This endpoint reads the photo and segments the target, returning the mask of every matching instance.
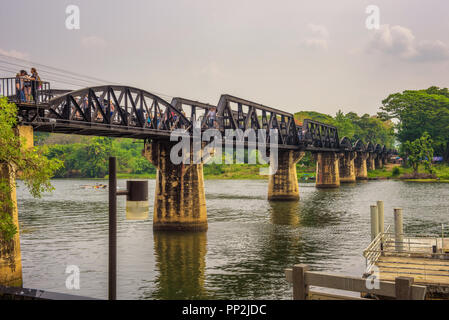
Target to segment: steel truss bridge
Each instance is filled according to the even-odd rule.
[[[257,103],[226,94],[221,96],[217,105],[213,105],[178,97],[172,99],[170,103],[156,95],[144,90],[127,86],[109,85],[90,87],[75,91],[51,89],[49,82],[43,82],[35,92],[35,101],[31,103],[22,102],[15,88],[15,78],[1,78],[0,96],[5,96],[18,107],[19,124],[32,126],[36,131],[99,136],[122,137],[149,140],[169,139],[172,132],[177,129],[182,129],[191,135],[194,128],[208,129],[207,114],[212,107],[216,109],[217,129],[224,135],[227,129],[240,129],[244,131],[248,129],[261,130],[265,133],[265,141],[269,143],[271,129],[278,129],[278,148],[320,152],[369,152],[386,155],[395,154],[395,151],[380,145],[366,144],[359,140],[354,143],[346,137],[340,138],[336,127],[308,119],[300,126],[295,123],[293,114]]]

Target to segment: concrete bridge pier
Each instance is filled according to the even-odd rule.
[[[173,143],[155,141],[146,144],[142,154],[157,168],[157,174],[154,207],[153,230],[204,231],[208,229],[205,194],[204,187],[203,164],[193,164],[193,155],[191,154],[190,164],[173,164],[170,158],[170,153]]]
[[[306,152],[292,150],[284,151],[278,150],[278,167],[276,172],[269,176],[268,195],[268,201],[295,201],[299,200],[299,190],[296,166],[297,162],[302,159]],[[271,158],[274,155],[270,155]]]
[[[357,153],[355,152],[345,152],[340,155],[339,161],[339,165],[340,183],[351,183],[356,182],[355,158],[357,157]]]
[[[367,164],[367,170],[374,170],[376,169],[375,164],[376,154],[370,152],[368,153]]]
[[[355,165],[355,169],[356,179],[359,180],[367,180],[368,176],[367,171],[367,162],[368,154],[364,152],[357,152],[357,155],[354,161]]]
[[[325,152],[321,153],[315,153],[316,163],[316,188],[336,188],[340,186],[339,160],[339,155],[334,152]]]
[[[9,186],[9,192],[6,194],[0,194],[1,199],[10,202],[2,208],[6,213],[11,215],[12,219],[17,231],[13,238],[9,240],[5,239],[0,236],[0,285],[5,286],[22,287],[23,282],[22,273],[22,268],[20,244],[20,240],[16,191],[16,184],[15,169],[11,164],[5,163],[0,163],[0,180],[8,184]],[[29,148],[33,147],[33,128],[30,126],[18,126],[15,131],[18,136],[25,138],[25,143],[24,148]]]
[[[376,157],[375,162],[375,168],[378,169],[382,169],[383,167],[383,160],[382,155],[378,154]]]

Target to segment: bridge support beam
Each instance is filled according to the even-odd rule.
[[[156,166],[157,170],[156,188],[155,192],[153,228],[155,230],[207,231],[207,216],[204,185],[203,168],[203,164],[173,164],[170,159],[171,143],[156,141],[146,144],[143,154],[148,160]]]
[[[375,170],[375,164],[376,154],[375,154],[371,152],[368,154],[367,163],[367,170]]]
[[[291,150],[287,151],[282,151],[278,150],[278,167],[276,173],[269,176],[268,196],[268,200],[273,201],[295,201],[299,200],[299,190],[296,166],[297,162],[302,159],[305,153],[300,151],[295,151]]]
[[[337,153],[333,152],[325,152],[321,153],[317,153],[315,157],[316,157],[316,188],[336,188],[340,186],[339,161],[339,157]]]
[[[22,287],[23,282],[22,273],[22,266],[20,244],[20,240],[17,203],[16,193],[15,170],[11,164],[5,163],[0,163],[0,181],[10,186],[7,194],[0,194],[1,197],[10,203],[1,208],[5,211],[4,212],[10,215],[16,228],[16,234],[9,240],[0,237],[0,285],[5,286]],[[33,128],[30,126],[18,126],[15,131],[17,135],[26,139],[26,145],[21,147],[28,148],[33,147]]]
[[[359,180],[367,180],[368,176],[367,171],[367,162],[368,154],[364,152],[357,152],[357,155],[354,161],[355,165],[355,169],[356,179]]]
[[[356,152],[345,152],[340,155],[339,161],[339,165],[340,183],[351,183],[356,182],[355,163],[355,159],[357,156]]]

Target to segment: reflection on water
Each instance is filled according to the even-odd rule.
[[[156,257],[156,265],[158,272],[155,282],[155,289],[149,298],[154,299],[198,299],[205,298],[205,289],[204,285],[205,277],[205,263],[207,236],[205,232],[192,233],[188,232],[154,232],[154,253]]]
[[[296,227],[300,224],[300,207],[299,202],[295,201],[279,202],[275,202],[271,201],[269,202],[270,208],[270,214],[271,222],[276,225],[288,225]]]
[[[308,264],[314,269],[360,276],[366,265],[361,253],[370,241],[369,206],[379,200],[385,200],[385,224],[393,224],[393,207],[404,208],[404,224],[406,232],[437,233],[441,232],[441,223],[449,224],[448,184],[414,184],[392,181],[375,181],[342,186],[333,190],[317,190],[313,184],[300,184],[301,201],[297,202],[270,202],[266,200],[267,181],[210,180],[205,182],[209,225],[208,233],[152,233],[152,214],[146,221],[128,221],[125,217],[125,199],[118,200],[118,298],[126,299],[291,299],[291,289],[284,279],[284,269],[298,263]],[[23,184],[19,181],[18,198],[24,286],[100,298],[107,297],[108,190],[81,189],[81,185],[103,182],[96,180],[54,180],[55,192],[37,200],[32,198],[24,189]],[[78,265],[81,272],[80,290],[74,292],[65,288],[66,265]],[[150,214],[154,195],[154,180],[149,180]],[[119,180],[119,187],[125,187],[125,180]]]

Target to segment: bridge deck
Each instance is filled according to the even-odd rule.
[[[45,82],[33,93],[36,103],[27,103],[22,101],[16,89],[16,78],[1,78],[0,95],[6,96],[18,106],[19,123],[32,126],[37,131],[98,136],[121,137],[140,139],[169,139],[175,129],[185,129],[191,136],[195,127],[210,128],[209,117],[215,108],[216,127],[223,136],[227,129],[244,131],[251,129],[262,134],[261,138],[268,142],[271,138],[272,129],[277,131],[277,148],[321,152],[345,152],[352,151],[391,154],[393,150],[388,150],[383,146],[370,144],[364,145],[360,140],[354,144],[347,138],[339,139],[337,127],[307,119],[301,125],[297,125],[293,114],[255,102],[225,94],[221,96],[217,106],[181,98],[174,98],[171,103],[147,91],[133,87],[114,85],[108,85],[86,88],[74,91],[51,89],[49,82]],[[234,144],[249,145],[235,140]]]

